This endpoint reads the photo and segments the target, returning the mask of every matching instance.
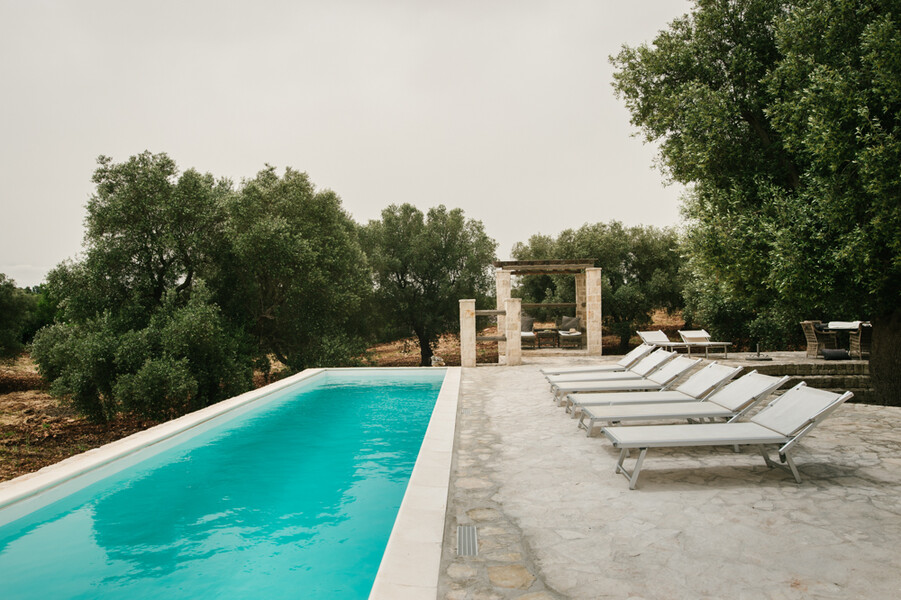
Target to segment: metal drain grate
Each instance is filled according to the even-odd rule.
[[[458,556],[478,556],[478,541],[477,530],[475,526],[464,526],[460,525],[457,531],[457,552]]]

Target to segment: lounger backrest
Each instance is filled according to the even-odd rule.
[[[675,389],[680,392],[695,398],[701,398],[717,388],[741,371],[741,367],[731,367],[713,362],[709,364],[699,371],[690,376],[690,377]]]
[[[701,359],[692,359],[681,356],[670,361],[654,372],[647,376],[647,379],[664,386],[670,383],[698,364]]]
[[[765,375],[753,371],[726,385],[705,400],[723,407],[733,412],[739,412],[751,404],[766,398],[788,380],[788,377],[777,377]]]
[[[710,334],[704,330],[688,330],[684,331],[680,330],[678,333],[684,342],[689,344],[696,343],[704,343],[710,341]]]
[[[818,389],[799,384],[786,392],[775,400],[753,417],[751,421],[788,437],[792,436],[817,419],[820,415],[844,401],[845,395]]]
[[[656,331],[643,331],[637,332],[640,338],[647,344],[666,343],[670,343],[669,339],[663,331],[658,330]]]
[[[675,352],[658,349],[640,361],[633,367],[628,370],[640,376],[644,377],[655,370],[663,364],[677,356]]]
[[[622,357],[617,363],[620,367],[627,368],[638,361],[642,358],[650,353],[654,349],[653,345],[642,343]]]

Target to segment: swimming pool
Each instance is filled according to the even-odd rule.
[[[119,598],[164,597],[367,598],[445,374],[443,370],[417,369],[412,370],[335,370],[315,375],[293,387],[264,396],[162,442],[148,446],[104,468],[114,472],[122,460],[135,464],[71,492],[61,499],[0,527],[0,569],[4,598]],[[74,479],[61,487],[78,487]]]

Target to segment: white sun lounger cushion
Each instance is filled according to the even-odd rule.
[[[726,409],[708,402],[700,401],[693,402],[661,402],[630,405],[626,404],[591,406],[583,406],[582,411],[584,418],[596,421],[657,420],[673,420],[730,417],[734,414]]]
[[[695,398],[700,398],[704,396],[726,381],[735,376],[741,369],[741,367],[732,367],[718,364],[714,362],[708,365],[690,377],[675,389],[680,392],[684,393]]]
[[[643,358],[655,349],[653,345],[641,344],[612,364],[607,364],[579,367],[565,367],[557,368],[549,367],[540,370],[545,376],[587,373],[587,372],[622,371]]]
[[[677,354],[674,352],[658,349],[647,356],[630,369],[630,372],[634,373],[642,377],[646,376],[657,369],[666,362],[675,358]]]
[[[715,445],[778,444],[789,442],[790,438],[753,422],[735,423],[691,424],[610,427],[604,429],[605,434],[617,448],[644,448]]]
[[[583,373],[572,373],[547,376],[548,383],[555,384],[570,382],[605,380],[638,379],[642,379],[642,376],[636,374],[631,371],[625,370],[620,370],[616,371],[595,371]]]
[[[788,377],[779,378],[760,374],[754,371],[729,384],[732,389],[727,392],[728,402],[713,402],[711,397],[706,400],[698,400],[681,395],[671,399],[667,395],[678,394],[678,390],[635,394],[590,394],[579,396],[575,402],[590,419],[610,421],[621,420],[674,419],[733,417],[748,409],[752,404],[766,397],[787,381]],[[584,401],[585,396],[598,397],[596,402]],[[638,402],[630,402],[630,396],[643,396]],[[616,402],[604,402],[605,397],[616,397]],[[724,394],[717,393],[722,399]]]
[[[749,403],[768,391],[773,392],[780,385],[787,380],[752,372],[728,384],[708,397],[706,401],[716,404],[734,412],[740,411]]]
[[[583,393],[573,398],[573,406],[595,406],[629,404],[658,403],[671,402],[681,403],[686,402],[698,402],[697,398],[689,396],[676,390],[667,390],[663,391],[634,392],[622,393]]]
[[[751,418],[751,422],[773,430],[787,436],[793,435],[814,420],[823,411],[835,403],[838,394],[805,386],[800,388],[794,388],[782,396],[773,401],[767,408]]]
[[[558,396],[570,393],[631,391],[641,391],[658,390],[663,387],[662,385],[647,379],[622,379],[624,380],[577,382],[562,384],[558,385]]]
[[[701,359],[691,359],[683,357],[677,357],[646,377],[651,381],[661,384],[661,386],[665,386],[673,381],[697,365]]]

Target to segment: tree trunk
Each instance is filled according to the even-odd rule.
[[[870,365],[871,384],[874,390],[876,403],[886,405],[901,406],[901,308],[896,308],[893,313],[881,316],[873,319],[873,335],[870,359]]]
[[[419,341],[421,356],[421,361],[420,366],[431,366],[431,358],[433,354],[429,341],[428,336],[416,331],[416,334]]]

